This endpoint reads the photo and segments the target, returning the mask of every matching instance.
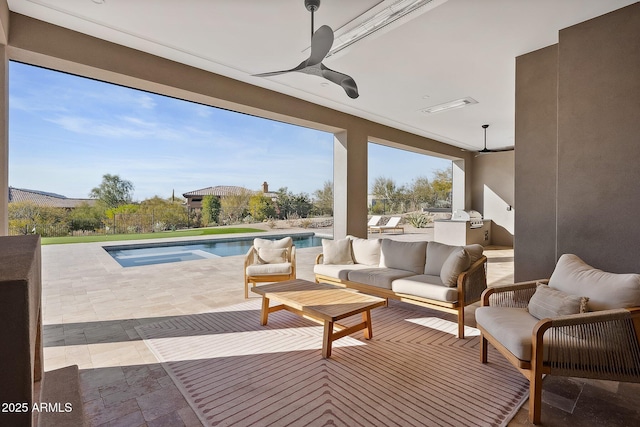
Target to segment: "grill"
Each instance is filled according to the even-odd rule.
[[[469,221],[470,223],[470,228],[479,228],[483,226],[484,222],[481,214],[474,210],[467,211],[461,210],[454,210],[451,219],[453,221],[462,221],[460,222]]]

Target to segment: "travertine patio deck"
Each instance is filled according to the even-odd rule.
[[[200,422],[170,378],[137,334],[135,326],[178,316],[207,312],[213,308],[243,302],[243,256],[239,256],[130,268],[123,268],[102,249],[102,243],[43,246],[43,310],[45,330],[45,371],[73,364],[79,365],[86,418],[90,426],[201,426]],[[640,398],[636,385],[551,378],[546,399],[556,407],[546,406],[543,410],[543,420],[546,425],[566,425],[574,422],[584,425],[610,425],[613,418],[621,426],[630,420],[637,424],[639,417]],[[490,284],[513,282],[513,250],[500,248],[489,248],[486,252],[489,259],[488,275]],[[321,248],[298,249],[297,277],[313,281],[313,263]],[[401,240],[432,240],[428,228],[425,233],[388,234],[383,237]],[[528,425],[525,410],[521,410],[510,426]],[[593,415],[600,408],[607,417],[599,418]]]

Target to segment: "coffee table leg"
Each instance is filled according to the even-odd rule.
[[[332,344],[333,338],[333,322],[327,321],[325,319],[324,326],[324,332],[323,339],[322,354],[323,358],[329,358],[331,355]]]
[[[372,326],[370,310],[365,310],[367,311],[362,312],[362,318],[366,325],[364,329],[364,335],[365,339],[370,339],[373,337]]]
[[[265,296],[263,296],[262,303],[261,317],[260,324],[263,325],[267,325],[269,310],[269,299]]]

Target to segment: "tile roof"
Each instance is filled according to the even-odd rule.
[[[222,197],[223,196],[238,195],[244,192],[255,193],[257,192],[250,190],[243,187],[235,186],[213,186],[185,193],[183,193],[183,197],[187,198],[193,196],[203,196],[210,195]]]
[[[74,208],[83,203],[94,205],[96,200],[90,199],[68,198],[62,195],[41,191],[9,187],[9,203],[16,202],[31,202],[40,206],[45,206],[67,208]]]

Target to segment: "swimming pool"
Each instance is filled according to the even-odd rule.
[[[140,244],[108,246],[103,247],[107,253],[113,257],[122,267],[129,267],[178,262],[239,255],[245,254],[253,244],[254,237],[236,237],[219,239]],[[312,233],[290,235],[297,249],[320,246],[322,238]],[[261,235],[260,238],[276,240],[287,236],[282,235]]]

